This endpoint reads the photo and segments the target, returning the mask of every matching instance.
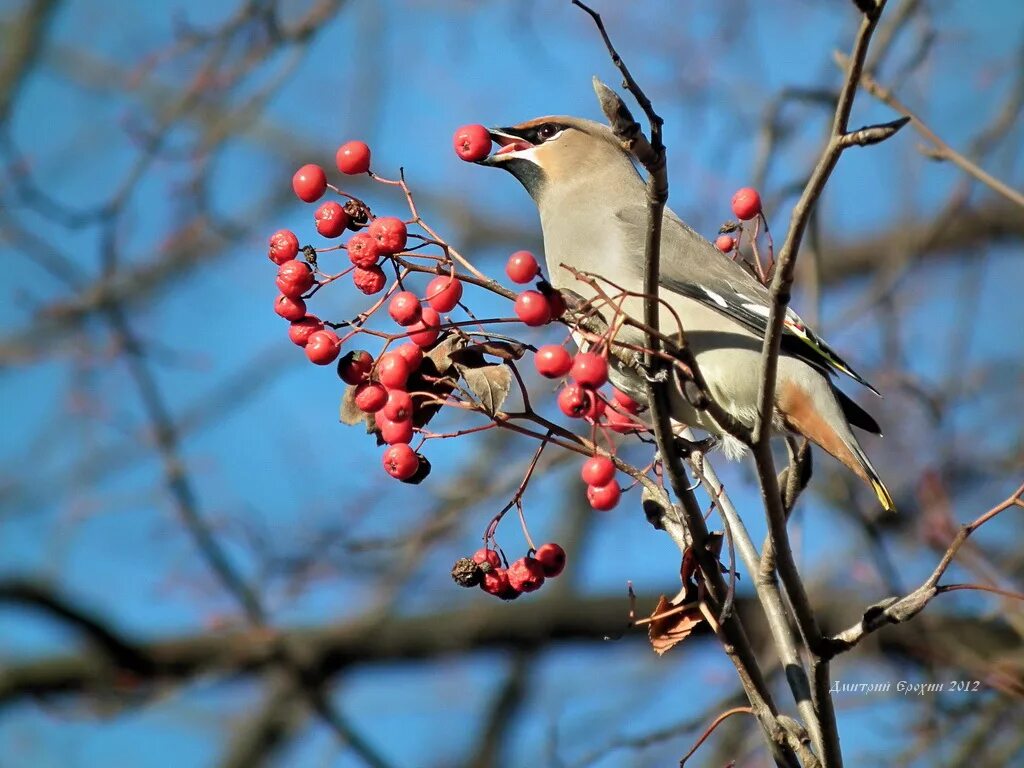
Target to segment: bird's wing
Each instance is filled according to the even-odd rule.
[[[766,333],[771,298],[768,290],[740,265],[720,252],[708,241],[689,227],[672,212],[666,208],[663,220],[660,284],[667,289],[696,301],[741,324],[763,338]],[[787,308],[782,341],[782,350],[825,371],[844,373],[877,394],[877,390],[852,368],[791,309]],[[616,216],[628,229],[636,229],[627,233],[627,242],[644,242],[648,214],[646,206],[626,206],[617,211]]]

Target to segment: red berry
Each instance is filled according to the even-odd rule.
[[[372,356],[365,350],[355,350],[346,354],[339,362],[338,373],[342,380],[351,385],[357,385],[366,380],[373,366],[374,361]]]
[[[394,254],[404,250],[407,240],[407,228],[403,221],[395,217],[379,217],[372,222],[367,231],[370,237],[376,240],[382,254]]]
[[[316,164],[307,164],[298,169],[293,176],[292,183],[295,194],[303,201],[309,203],[320,199],[326,190],[326,176],[324,170]]]
[[[415,372],[419,367],[423,359],[423,353],[421,348],[415,343],[409,342],[398,347],[396,350],[408,363],[410,372]]]
[[[307,315],[297,320],[291,322],[289,330],[289,337],[292,342],[301,347],[305,347],[311,334],[325,329],[324,323],[313,315]]]
[[[539,373],[546,378],[556,379],[565,376],[569,371],[572,365],[572,358],[564,347],[552,344],[543,346],[539,348],[534,358],[535,365]]]
[[[283,295],[279,295],[275,300],[274,309],[275,313],[287,320],[292,321],[301,320],[306,314],[306,306],[304,301],[300,298],[293,298]]]
[[[571,371],[572,378],[579,384],[596,389],[607,382],[608,372],[608,367],[606,359],[600,355],[588,352],[581,352],[574,356]]]
[[[443,275],[435,278],[428,284],[425,294],[426,299],[430,306],[440,313],[452,311],[458,304],[462,297],[463,291],[463,286],[461,281],[454,277]]]
[[[715,241],[715,247],[723,253],[727,254],[733,251],[736,246],[736,239],[730,235],[726,234],[720,234]]]
[[[485,547],[476,551],[473,556],[473,561],[479,564],[487,563],[494,569],[499,568],[501,564],[500,556],[496,550],[490,549]]]
[[[516,598],[520,593],[511,587],[508,577],[507,572],[504,568],[496,567],[485,573],[480,585],[482,590],[505,600],[511,600]]]
[[[629,413],[634,414],[639,411],[640,405],[629,395],[614,387],[613,386],[612,393],[615,403],[619,405],[624,410]]]
[[[358,409],[366,413],[375,413],[383,408],[387,400],[387,390],[380,384],[372,382],[364,382],[356,386],[354,401]]]
[[[483,125],[475,124],[461,127],[456,130],[453,139],[453,144],[456,154],[463,160],[469,162],[476,162],[489,155],[492,144],[490,133]]]
[[[754,218],[762,211],[762,204],[760,196],[756,189],[748,188],[742,188],[735,193],[731,201],[733,213],[740,219],[746,221]]]
[[[615,477],[616,468],[614,464],[610,458],[603,456],[594,456],[585,461],[581,470],[581,477],[584,483],[590,486],[604,486],[611,482]]]
[[[587,418],[594,421],[600,420],[605,414],[607,406],[605,401],[596,392],[592,392],[592,396],[591,406],[584,415]]]
[[[395,322],[402,326],[407,326],[419,320],[421,316],[421,309],[419,301],[415,294],[409,291],[401,291],[393,296],[389,304],[388,310],[389,314]]]
[[[387,396],[387,400],[381,412],[386,419],[393,421],[402,421],[411,419],[413,412],[413,402],[411,396],[405,391],[401,389],[389,389]]]
[[[520,293],[515,302],[514,309],[518,318],[528,326],[535,327],[544,325],[550,322],[551,318],[550,311],[546,298],[539,291],[530,290]]]
[[[385,451],[382,460],[386,472],[397,479],[404,480],[413,476],[419,468],[419,458],[409,445],[405,443],[392,445]]]
[[[534,558],[523,557],[510,564],[507,570],[508,578],[511,587],[519,592],[531,592],[541,588],[545,579],[543,566]]]
[[[508,259],[505,270],[509,278],[514,282],[520,284],[525,284],[531,282],[539,273],[540,269],[537,261],[533,254],[524,250],[513,253]]]
[[[410,341],[421,347],[431,346],[437,339],[440,333],[440,317],[437,311],[430,306],[422,308],[421,319],[408,327]]]
[[[546,298],[548,303],[550,315],[552,320],[559,319],[565,314],[567,307],[564,299],[559,291],[552,291],[546,294]]]
[[[277,280],[275,282],[281,293],[291,298],[299,298],[304,293],[311,288],[315,281],[315,278],[310,267],[305,261],[291,260],[286,262],[279,267]]]
[[[337,335],[331,330],[322,330],[311,333],[305,346],[306,355],[310,361],[318,365],[327,365],[331,363],[337,358],[340,351],[340,341]]]
[[[334,201],[326,201],[319,206],[314,215],[315,226],[319,234],[325,237],[332,238],[340,236],[346,229],[349,223],[349,217],[342,206]]]
[[[380,256],[380,249],[376,240],[366,233],[361,232],[354,235],[347,241],[346,246],[350,262],[356,266],[365,269],[369,269],[378,263]]]
[[[557,400],[559,407],[565,415],[574,418],[583,418],[595,409],[595,398],[593,392],[577,384],[568,384],[561,389],[558,395]]]
[[[365,269],[358,267],[353,271],[353,283],[360,291],[367,295],[371,295],[380,292],[385,286],[387,282],[386,276],[381,268],[377,266],[373,266]]]
[[[607,418],[608,426],[614,431],[622,434],[639,431],[642,429],[639,425],[628,416],[613,408],[607,414]]]
[[[558,576],[564,569],[566,562],[566,554],[563,548],[556,543],[545,543],[535,551],[535,560],[541,564],[545,577],[549,578]]]
[[[283,229],[274,233],[269,239],[269,248],[268,255],[271,261],[279,265],[287,261],[295,258],[298,253],[299,247],[299,242],[296,235],[288,229]]]
[[[587,499],[593,508],[602,511],[607,511],[613,509],[619,502],[621,495],[621,491],[619,487],[614,481],[604,486],[588,486],[587,491]]]
[[[412,440],[414,432],[411,419],[397,420],[392,420],[385,417],[381,419],[379,426],[382,441],[390,445],[408,443]]]
[[[376,369],[377,379],[386,387],[390,389],[400,389],[404,387],[410,372],[407,361],[397,351],[384,353],[377,362]]]
[[[336,163],[340,172],[349,175],[353,175],[365,173],[369,170],[371,153],[369,146],[360,141],[349,141],[339,147],[336,153]]]

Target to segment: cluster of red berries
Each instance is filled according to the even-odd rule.
[[[441,332],[441,314],[456,308],[463,294],[462,283],[452,275],[440,275],[430,282],[422,298],[405,289],[394,294],[387,309],[392,319],[402,327],[410,342],[374,358],[364,350],[351,351],[338,361],[338,375],[355,388],[354,399],[357,408],[373,416],[382,441],[389,446],[383,456],[383,465],[388,474],[400,480],[409,480],[418,474],[424,460],[409,445],[413,437],[415,412],[412,395],[407,391],[407,381],[418,370],[423,359],[422,349],[434,345]],[[269,259],[279,266],[276,284],[280,292],[275,302],[275,312],[290,321],[289,338],[303,349],[314,364],[327,365],[338,359],[341,351],[340,337],[315,315],[308,314],[305,301],[318,282],[313,267],[316,251],[310,246],[300,248],[298,237],[291,230],[279,230],[269,240]],[[388,281],[379,262],[403,251],[407,243],[407,226],[401,219],[389,216],[371,218],[364,205],[353,201],[343,206],[334,201],[324,201],[313,214],[317,233],[328,238],[340,237],[347,229],[354,232],[345,244],[354,286],[369,296],[384,289]],[[296,171],[291,182],[297,198],[310,203],[321,200],[328,187],[325,169],[309,163]],[[341,145],[336,154],[337,169],[349,175],[369,172],[371,151],[365,143],[354,141]]]
[[[525,324],[532,327],[543,326],[563,316],[566,310],[566,305],[560,293],[542,280],[538,286],[539,290],[525,290],[517,296],[514,305],[515,315]],[[528,284],[541,276],[541,270],[538,262],[534,255],[528,251],[522,250],[512,254],[506,264],[505,271],[510,280],[518,284]]]
[[[640,426],[633,416],[639,412],[641,406],[627,394],[613,387],[611,401],[599,390],[608,380],[608,363],[604,356],[595,352],[579,352],[573,356],[561,345],[551,344],[540,347],[534,357],[535,367],[542,376],[552,379],[560,379],[568,375],[573,380],[563,386],[558,395],[557,400],[560,410],[569,418],[585,418],[593,422],[605,424],[614,431],[624,433],[637,431]]]
[[[558,543],[546,543],[532,553],[509,564],[507,568],[503,567],[501,557],[495,549],[481,548],[471,558],[464,558],[457,561],[452,571],[453,578],[462,586],[479,585],[483,591],[505,600],[514,600],[521,594],[541,589],[546,579],[558,576],[564,569],[566,562],[566,553]]]

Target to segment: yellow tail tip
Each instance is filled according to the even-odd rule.
[[[885,486],[880,480],[872,479],[871,484],[881,505],[886,512],[897,512],[895,504],[889,492]]]

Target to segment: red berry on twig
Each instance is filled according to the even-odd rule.
[[[551,321],[549,304],[543,294],[533,290],[521,292],[515,301],[514,310],[518,318],[527,325],[532,327],[543,326]]]
[[[616,470],[613,462],[608,457],[602,456],[594,456],[584,462],[581,471],[581,477],[584,483],[590,486],[603,486],[609,483],[614,479]]]
[[[733,213],[741,220],[745,221],[755,218],[762,210],[762,204],[760,196],[756,189],[748,187],[739,189],[733,196],[731,201]]]
[[[612,388],[612,392],[614,400],[621,408],[629,413],[635,414],[639,411],[640,405],[629,395],[616,388]]]
[[[519,592],[531,592],[540,588],[543,584],[545,579],[543,566],[534,558],[524,557],[511,563],[507,570],[509,582],[512,588]]]
[[[730,235],[726,234],[720,234],[715,241],[715,247],[720,251],[727,254],[732,252],[736,246],[736,239]]]
[[[383,408],[387,400],[387,391],[381,384],[373,382],[364,382],[356,386],[354,400],[358,409],[366,413],[375,413]]]
[[[397,479],[404,480],[413,476],[419,468],[419,458],[408,444],[402,443],[390,446],[384,453],[382,460],[386,472]]]
[[[525,250],[521,250],[513,253],[508,259],[505,270],[509,278],[515,283],[524,284],[531,282],[539,273],[540,269],[537,261],[533,254]]]
[[[346,244],[349,259],[351,263],[360,268],[367,269],[376,265],[380,257],[380,249],[377,241],[364,231],[351,236]]]
[[[403,389],[410,373],[407,361],[396,351],[386,353],[381,356],[376,366],[377,377],[381,384],[390,389]]]
[[[422,308],[421,319],[408,327],[410,341],[421,347],[431,346],[437,339],[440,333],[440,317],[437,311],[430,306]]]
[[[572,367],[572,358],[564,347],[552,344],[543,346],[539,348],[534,358],[535,365],[539,373],[546,378],[556,379],[565,376]]]
[[[608,374],[608,367],[606,359],[602,356],[592,352],[581,352],[574,357],[571,369],[572,378],[579,384],[597,389],[607,382]]]
[[[404,443],[408,443],[412,440],[414,432],[413,425],[411,419],[397,420],[393,420],[386,418],[380,420],[379,427],[382,440],[389,445],[394,445]]]
[[[283,264],[286,261],[294,259],[298,253],[299,247],[299,242],[296,235],[291,231],[286,229],[282,229],[274,233],[269,239],[269,248],[268,255],[271,261],[279,265]]]
[[[402,421],[411,419],[413,412],[413,402],[411,397],[406,391],[399,389],[389,389],[387,396],[387,400],[381,412],[384,417],[392,421]]]
[[[485,573],[480,584],[482,590],[505,600],[512,600],[519,596],[519,592],[512,588],[508,578],[507,571],[503,568],[497,567]]]
[[[561,389],[558,395],[557,400],[559,407],[564,414],[572,418],[582,418],[594,410],[595,398],[593,392],[577,384],[568,384]]]
[[[419,320],[421,315],[421,309],[419,301],[415,294],[409,291],[401,291],[393,296],[389,304],[388,311],[393,320],[400,325],[407,326]]]
[[[463,291],[462,281],[450,276],[443,275],[435,278],[428,284],[425,294],[425,298],[432,308],[439,312],[450,312],[457,306],[462,297]]]
[[[340,351],[340,341],[337,335],[331,330],[322,330],[311,333],[305,346],[306,355],[310,361],[318,365],[327,365],[331,363],[337,358]]]
[[[536,550],[535,557],[536,561],[541,565],[545,576],[549,578],[558,576],[564,569],[566,562],[566,554],[563,548],[556,543],[550,542],[544,544]]]
[[[496,550],[485,548],[481,548],[476,551],[473,556],[474,562],[481,564],[487,563],[493,568],[499,568],[501,564],[500,556]]]
[[[314,333],[325,329],[324,323],[317,317],[313,315],[307,315],[297,320],[291,322],[289,330],[289,337],[292,342],[299,346],[304,347],[307,345],[310,335]]]
[[[339,377],[348,384],[353,385],[359,384],[366,380],[372,368],[374,361],[373,357],[365,350],[355,350],[348,353],[339,361],[338,370]]]
[[[326,190],[326,176],[324,170],[316,164],[307,164],[298,169],[294,174],[292,182],[293,190],[300,199],[308,203],[320,199]]]
[[[339,147],[336,153],[336,163],[339,170],[344,174],[351,175],[366,173],[370,167],[371,151],[366,143],[359,141],[349,141]]]
[[[325,237],[334,238],[340,236],[347,228],[349,221],[349,216],[337,201],[328,201],[321,204],[317,209],[314,215],[314,222],[318,233]]]
[[[395,350],[406,360],[409,365],[410,372],[415,372],[419,367],[423,359],[423,354],[422,350],[417,344],[410,342],[400,346]]]
[[[367,295],[371,295],[380,292],[385,287],[387,280],[383,270],[378,266],[372,266],[366,269],[358,267],[353,271],[353,283],[360,291]]]
[[[294,298],[284,295],[279,295],[275,300],[274,309],[275,313],[287,320],[292,321],[298,321],[306,315],[306,306],[304,301],[300,298]]]
[[[368,235],[376,240],[382,254],[394,254],[404,250],[407,240],[407,228],[403,221],[395,217],[381,217],[372,221],[367,231]]]
[[[588,486],[587,491],[587,499],[593,508],[602,511],[607,511],[613,509],[618,503],[621,496],[621,489],[614,481],[603,486]]]

